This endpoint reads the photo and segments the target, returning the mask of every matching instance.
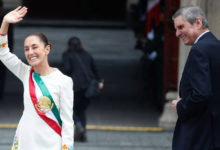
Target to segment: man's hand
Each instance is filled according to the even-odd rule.
[[[100,82],[98,86],[98,87],[97,91],[100,92],[102,91],[100,90],[102,90],[104,86],[103,82]]]
[[[178,98],[172,101],[172,106],[175,111],[177,111],[177,104],[181,99],[182,98]]]

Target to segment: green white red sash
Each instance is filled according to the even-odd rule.
[[[62,122],[60,118],[59,112],[57,108],[49,91],[41,78],[36,72],[35,74],[33,67],[30,72],[29,83],[29,90],[31,99],[33,103],[35,109],[38,115],[54,130],[57,134],[61,136],[61,132]],[[39,87],[42,93],[42,102],[40,102],[41,99],[39,100],[36,95],[35,89],[35,85],[34,81],[35,81]],[[45,108],[44,106],[45,103],[47,107],[48,105],[48,109],[44,109],[47,111],[40,111]],[[33,79],[34,77],[34,80]],[[41,105],[42,104],[44,105]]]

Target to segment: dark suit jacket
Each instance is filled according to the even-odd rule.
[[[74,92],[84,90],[88,87],[89,83],[88,79],[86,77],[82,67],[81,63],[82,62],[87,72],[87,73],[91,79],[95,78],[96,79],[99,81],[101,80],[95,65],[94,60],[90,54],[86,52],[79,53],[73,52],[65,52],[63,55],[63,72],[69,76],[72,77],[74,84]],[[81,62],[79,60],[76,55],[80,58]]]
[[[173,144],[172,146],[173,150],[210,150],[215,147],[215,148],[220,147],[220,43],[211,32],[208,32],[203,35],[196,44],[193,45],[190,51],[182,76],[180,84],[180,93],[181,101],[177,105],[177,110],[178,118],[173,138]]]

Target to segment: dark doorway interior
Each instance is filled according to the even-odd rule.
[[[92,0],[61,0],[46,1],[44,0],[23,0],[23,5],[27,6],[29,9],[29,16],[37,18],[45,17],[53,19],[55,18],[58,19],[69,19],[88,20],[124,20],[125,18],[126,4],[126,0],[114,1]]]

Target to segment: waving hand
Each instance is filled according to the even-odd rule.
[[[22,7],[20,6],[18,7],[12,11],[11,11],[4,16],[2,24],[1,23],[0,35],[4,35],[7,34],[8,30],[9,24],[14,23],[12,24],[17,23],[23,20],[24,15],[25,16],[27,12],[27,8],[26,7]]]
[[[10,24],[11,23],[17,23],[23,20],[23,18],[26,14],[27,13],[27,9],[26,7],[22,7],[20,6],[18,7],[4,16],[4,21]]]

